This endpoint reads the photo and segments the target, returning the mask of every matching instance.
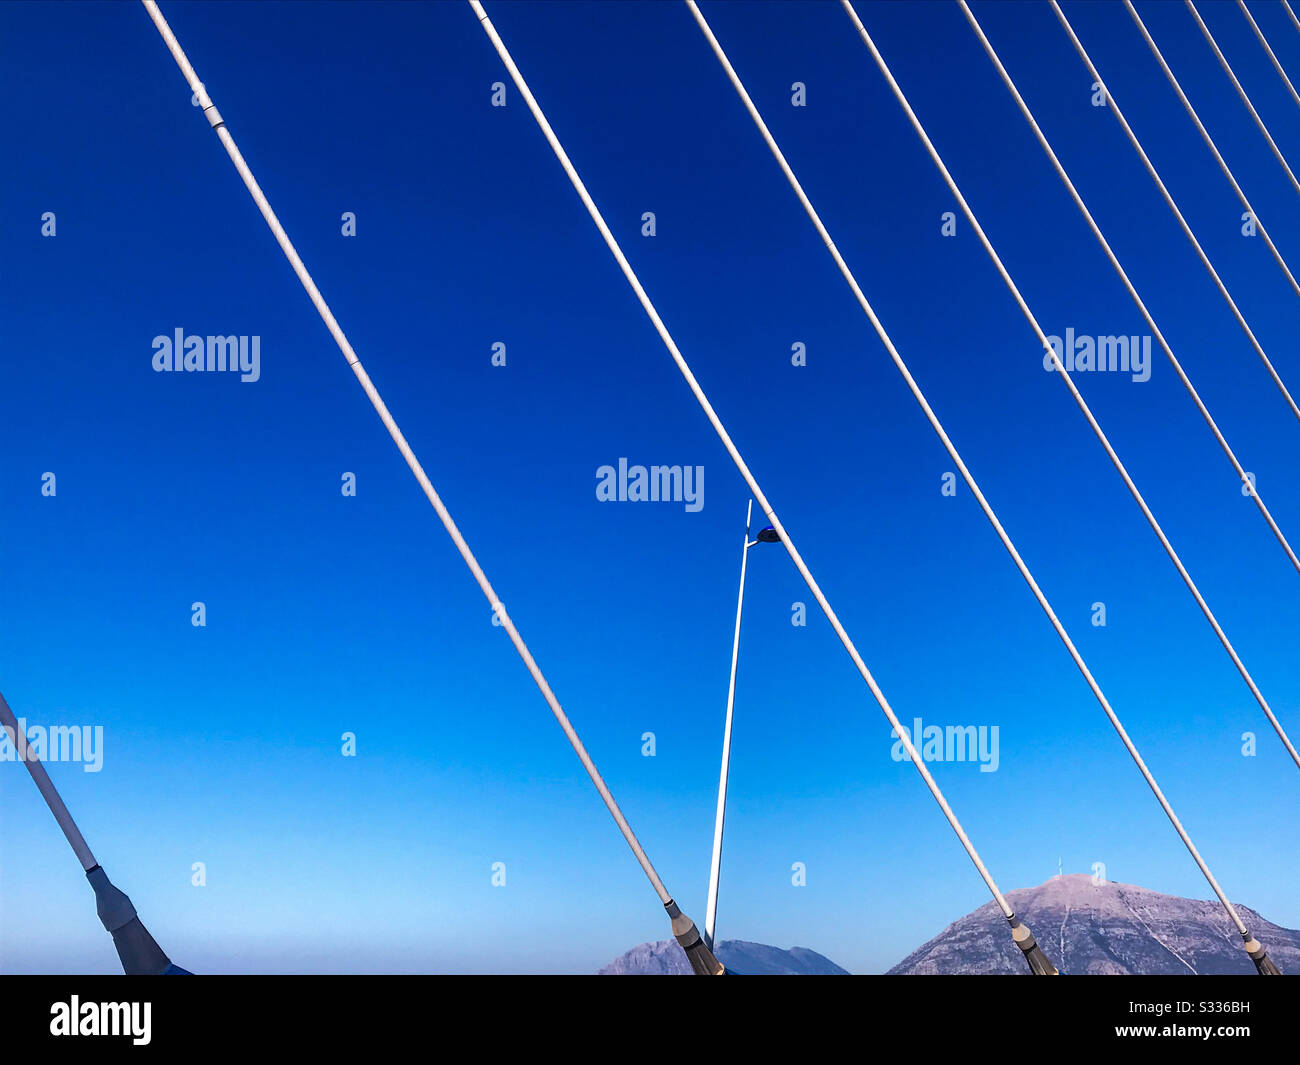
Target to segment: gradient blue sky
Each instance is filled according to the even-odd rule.
[[[103,725],[105,769],[50,768],[97,856],[177,963],[198,971],[591,971],[634,943],[667,935],[664,914],[540,697],[288,267],[144,11],[135,4],[0,4],[0,252],[4,387],[0,394],[0,691],[29,723]],[[509,78],[466,4],[166,4],[162,8],[345,330],[502,596],[673,894],[702,923],[746,491],[512,86],[506,109],[489,107],[490,85]],[[935,764],[935,774],[1004,891],[1104,862],[1109,878],[1195,898],[1210,894],[965,487],[943,498],[939,479],[952,468],[682,4],[491,3],[488,10],[682,349],[903,720],[1000,727],[1001,768]],[[707,3],[706,14],[875,307],[1228,893],[1282,925],[1299,926],[1296,773],[962,219],[956,239],[939,236],[940,213],[957,209],[839,4]],[[891,760],[890,728],[818,611],[793,628],[790,604],[811,599],[780,548],[751,555],[719,935],[817,949],[853,971],[880,971],[989,896],[912,767]],[[1111,116],[1089,105],[1090,78],[1046,5],[978,3],[976,13],[1283,528],[1300,537],[1299,430]],[[868,3],[858,9],[1048,332],[1147,332],[955,4]],[[1078,382],[1276,710],[1300,733],[1300,584],[1159,351],[1150,382],[1094,373]],[[1299,304],[1259,239],[1243,239],[1237,202],[1120,5],[1069,3],[1065,9],[1283,375],[1300,385]],[[0,971],[113,971],[118,964],[75,861],[22,769],[0,764]],[[1284,252],[1300,253],[1298,201],[1182,4],[1142,4],[1140,9]],[[151,340],[175,329],[262,337],[262,379],[153,373]],[[1300,161],[1294,106],[1234,5],[1203,10],[1289,158]],[[618,461],[704,465],[705,507],[597,502],[594,471]],[[1284,64],[1300,75],[1300,37],[1277,4],[1252,5]],[[357,212],[358,236],[340,236],[341,212]],[[342,471],[358,474],[357,498],[340,496]],[[359,756],[340,757],[342,732],[357,733]],[[40,236],[43,211],[57,212],[58,237]],[[808,107],[791,107],[791,82],[806,82]],[[640,237],[641,212],[657,213],[658,235]],[[207,603],[208,627],[190,625],[192,601]],[[1258,733],[1258,757],[1240,754],[1242,732]],[[1107,603],[1108,627],[1089,625],[1093,602]],[[42,472],[58,474],[58,497],[41,496]]]

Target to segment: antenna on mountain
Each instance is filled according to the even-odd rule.
[[[1058,872],[1057,877],[1062,879],[1063,875],[1063,870],[1062,861],[1058,856]]]
[[[693,921],[684,915],[666,889],[510,617],[377,390],[288,237],[186,55],[154,0],[141,1],[190,87],[203,112],[226,151],[285,256],[433,508],[516,649],[670,917],[673,934],[686,953],[696,975],[721,975],[725,971],[701,938]]]
[[[141,922],[132,903],[125,893],[113,885],[93,855],[36,753],[29,745],[26,734],[4,698],[0,693],[0,726],[24,764],[79,861],[95,894],[98,915],[105,928],[111,935],[124,971],[127,975],[192,975],[171,962]]]

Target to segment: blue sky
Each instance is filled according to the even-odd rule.
[[[134,3],[0,6],[0,130],[10,149],[0,179],[4,390],[0,390],[0,691],[29,723],[103,726],[104,768],[50,767],[94,851],[175,961],[196,971],[589,972],[637,942],[668,934],[661,909],[528,676],[296,281],[143,10]],[[465,4],[169,4],[162,8],[327,299],[505,602],[673,894],[702,923],[746,491],[512,85],[505,108],[490,107],[491,83],[510,79]],[[1210,894],[965,487],[945,498],[940,479],[952,467],[682,4],[493,4],[487,9],[695,372],[904,722],[999,727],[1000,767],[935,763],[935,774],[1004,892],[1104,863],[1108,878],[1194,898]],[[957,208],[839,5],[711,3],[702,8],[858,279],[1230,897],[1297,928],[1296,773],[969,230],[941,237],[940,215]],[[818,611],[793,627],[792,603],[812,601],[779,547],[751,553],[718,934],[821,951],[853,971],[879,972],[989,896],[911,766],[891,760],[890,728]],[[979,3],[973,9],[1283,529],[1300,536],[1297,427],[1110,114],[1089,105],[1090,78],[1046,5]],[[1147,333],[955,4],[870,3],[858,10],[1048,333]],[[1274,708],[1300,733],[1300,583],[1159,351],[1150,381],[1087,373],[1078,383]],[[1240,207],[1121,6],[1070,3],[1065,10],[1284,378],[1300,384],[1294,341],[1300,306],[1260,240],[1240,236]],[[7,763],[0,779],[0,970],[116,971],[78,867],[26,775]],[[1296,196],[1182,4],[1139,7],[1283,252],[1300,251]],[[1294,105],[1234,5],[1201,9],[1287,155],[1300,161]],[[261,337],[261,378],[153,372],[152,340],[175,330]],[[704,508],[597,501],[596,468],[619,461],[704,466]],[[1252,7],[1284,65],[1300,74],[1300,37],[1278,5]]]

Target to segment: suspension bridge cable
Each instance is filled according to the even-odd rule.
[[[1288,0],[1282,0],[1282,6],[1284,7],[1298,31],[1300,31],[1300,21],[1291,7]]]
[[[1231,449],[1111,248],[989,40],[964,0],[957,1],[1036,137],[1144,318],[1251,496],[1299,573],[1300,562]],[[1300,756],[1276,716],[1140,493],[1116,455],[1113,459],[1146,517],[1230,658],[1299,768]],[[1026,303],[1021,302],[1021,309],[1034,327],[1042,344],[1047,342]],[[1099,437],[1105,443],[1104,435],[1080,396],[1079,401]],[[969,216],[991,257],[996,255],[970,212]],[[1020,295],[1004,268],[1000,268],[1009,289],[1019,302]],[[1069,378],[1068,370],[1054,359],[1065,380]]]
[[[1095,82],[1102,88],[1109,109],[1121,126],[1161,193],[1234,316],[1297,419],[1300,420],[1300,406],[1293,397],[1227,288],[1148,155],[1103,80],[1091,58],[1056,0],[1051,0],[1051,6]]]
[[[1293,274],[1237,180],[1164,57],[1130,0],[1123,0],[1124,4],[1171,85],[1236,193],[1239,200],[1295,292],[1300,297],[1300,283]]]
[[[1275,69],[1286,85],[1293,100],[1300,106],[1300,95],[1286,73],[1274,51],[1268,42],[1262,30],[1258,25],[1243,0],[1238,0],[1238,5],[1254,31],[1257,38],[1269,56]],[[1294,22],[1295,17],[1288,5],[1287,10]]]
[[[882,691],[708,399],[642,285],[490,19],[480,0],[467,0],[570,181],[678,369],[786,550],[898,737],[901,744],[1008,921],[1028,958],[1030,953],[1020,936],[1029,932],[1018,920],[966,833]],[[1041,956],[1041,948],[1032,947]]]
[[[674,933],[695,966],[700,940],[694,925],[680,913],[519,632],[346,337],[286,233],[162,13],[154,0],[141,0],[252,197],[285,256],[447,532],[535,682],[645,874],[672,919]],[[682,941],[693,936],[693,943]]]
[[[36,752],[29,747],[26,735],[4,698],[0,694],[0,728],[8,738],[18,757],[23,763],[85,872],[97,867],[98,863]]]
[[[1296,191],[1300,193],[1300,183],[1237,76],[1209,28],[1205,23],[1192,0],[1185,0],[1186,5],[1193,16],[1206,40],[1211,47],[1225,72],[1229,77],[1246,107],[1269,145],[1276,159],[1283,168]]]

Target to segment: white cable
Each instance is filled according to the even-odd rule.
[[[1094,80],[1106,94],[1107,106],[1122,127],[1185,233],[1227,304],[1295,416],[1300,420],[1300,407],[1289,391],[1200,243],[1123,113],[1105,85],[1097,69],[1056,0],[1051,0],[1052,7]]]
[[[1282,0],[1282,5],[1289,15],[1292,22],[1296,27],[1299,32],[1300,30],[1300,21],[1291,7],[1288,0]]]
[[[17,756],[24,764],[82,866],[88,872],[98,864],[85,840],[40,760],[30,748],[25,734],[4,698],[0,694],[0,727],[15,749]]]
[[[1238,0],[1238,5],[1253,29],[1257,38],[1268,54],[1276,70],[1286,85],[1294,101],[1300,107],[1300,96],[1265,37],[1263,33],[1246,6],[1243,0]],[[1287,10],[1294,22],[1295,17],[1288,5]]]
[[[671,898],[515,626],[362,365],[277,218],[155,1],[141,0],[204,111],[289,262],[435,511],[519,654],[661,901],[668,904]]]
[[[1243,483],[1249,487],[1251,496],[1299,573],[1300,562],[1220,431],[1083,201],[999,57],[964,0],[958,0],[962,9],[1038,140],[1140,311]],[[1116,456],[1114,460],[1147,518],[1226,651],[1295,762],[1300,768],[1300,756],[1260,690],[1148,507]],[[971,212],[968,216],[995,263],[1000,262]],[[1022,302],[1022,310],[1039,335],[1040,342],[1047,343],[1027,304]],[[1019,292],[1004,269],[998,266],[1009,289],[1020,301]],[[1104,435],[1080,397],[1079,401],[1103,443]],[[965,202],[945,168],[945,174],[961,203]],[[1058,364],[1058,368],[1065,379],[1069,379],[1068,371]]]
[[[1276,159],[1283,168],[1296,191],[1300,193],[1300,184],[1268,129],[1210,30],[1203,20],[1192,0],[1185,0],[1186,5],[1192,14],[1206,40],[1210,45],[1225,72],[1229,77],[1257,126],[1267,141]],[[1250,18],[1249,12],[1245,14]]]
[[[479,0],[468,1],[564,170],[683,377],[782,543],[891,725],[911,761],[935,799],[975,867],[1006,917],[1011,918],[1014,912],[998,888],[897,716],[829,603],[706,396],[629,263],[517,67]]]
[[[1236,193],[1241,203],[1253,221],[1257,231],[1263,239],[1297,295],[1300,296],[1300,283],[1293,274],[1263,224],[1200,118],[1130,0],[1123,0],[1124,4],[1171,85]]]

